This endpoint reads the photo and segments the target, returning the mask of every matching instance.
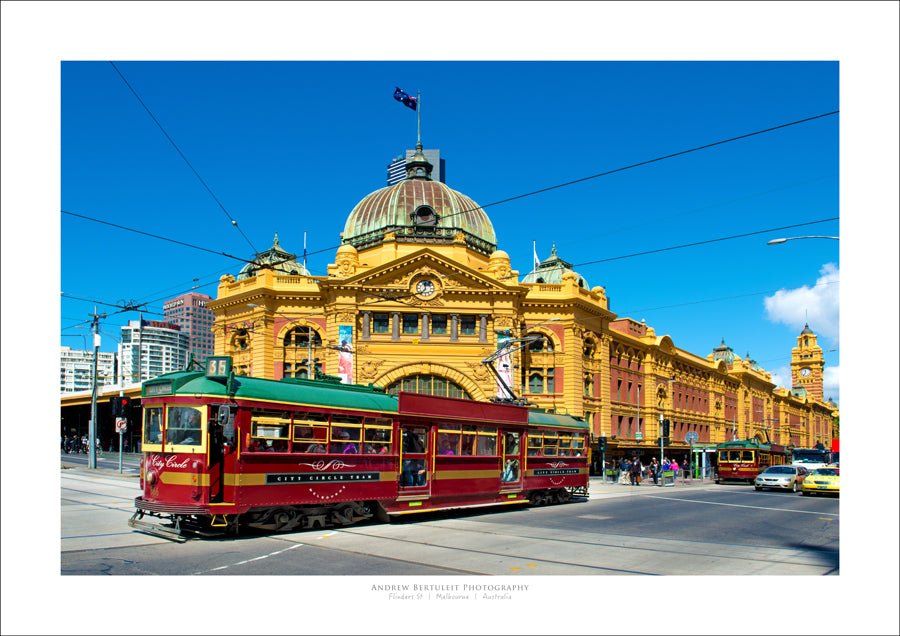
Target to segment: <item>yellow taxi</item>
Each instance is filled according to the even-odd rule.
[[[802,484],[802,495],[821,494],[825,493],[830,494],[839,495],[839,468],[835,467],[823,467],[811,471]]]

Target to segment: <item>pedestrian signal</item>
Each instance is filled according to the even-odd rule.
[[[663,432],[662,436],[666,438],[670,437],[670,420],[666,419],[663,422]]]

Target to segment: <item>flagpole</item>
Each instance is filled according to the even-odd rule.
[[[421,145],[421,115],[420,117],[421,109],[421,94],[420,90],[417,94],[417,101],[416,105],[417,117],[417,141],[418,145]]]
[[[305,270],[306,268],[307,263],[306,258],[307,248],[306,241],[306,237],[307,233],[308,232],[304,231],[304,239],[303,250],[304,248],[303,257],[303,264]]]

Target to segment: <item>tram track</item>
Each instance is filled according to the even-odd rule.
[[[667,572],[592,564],[585,560],[586,551],[595,550],[623,551],[629,555],[620,560],[626,561],[702,559],[709,559],[724,563],[745,564],[749,562],[768,567],[774,566],[818,568],[825,574],[833,573],[838,569],[831,561],[837,558],[839,552],[813,548],[784,548],[731,543],[720,543],[656,537],[649,538],[626,535],[603,535],[616,538],[603,541],[591,541],[569,535],[564,538],[555,538],[533,533],[503,533],[480,528],[464,528],[451,524],[429,524],[428,528],[436,528],[469,536],[487,535],[511,541],[536,542],[554,546],[578,554],[578,559],[552,559],[528,554],[475,549],[450,543],[373,534],[364,528],[346,528],[335,530],[335,534],[344,534],[390,542],[396,545],[415,546],[426,549],[448,550],[454,553],[516,560],[588,571],[594,573],[659,575]],[[353,553],[384,557],[383,554],[350,549]],[[727,567],[723,568],[732,574],[748,568]],[[628,545],[637,542],[646,542],[652,545]],[[683,549],[685,544],[698,549]],[[635,553],[645,557],[634,558]]]

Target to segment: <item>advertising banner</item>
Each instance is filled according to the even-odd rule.
[[[496,367],[498,374],[507,385],[508,387],[512,387],[512,355],[507,351],[496,360]],[[504,388],[502,384],[498,379],[497,386],[497,397],[503,399],[508,399],[513,397],[506,388]],[[498,335],[498,351],[505,348],[510,338],[504,335]]]
[[[353,325],[339,325],[339,350],[338,373],[342,383],[349,384],[353,383]]]

